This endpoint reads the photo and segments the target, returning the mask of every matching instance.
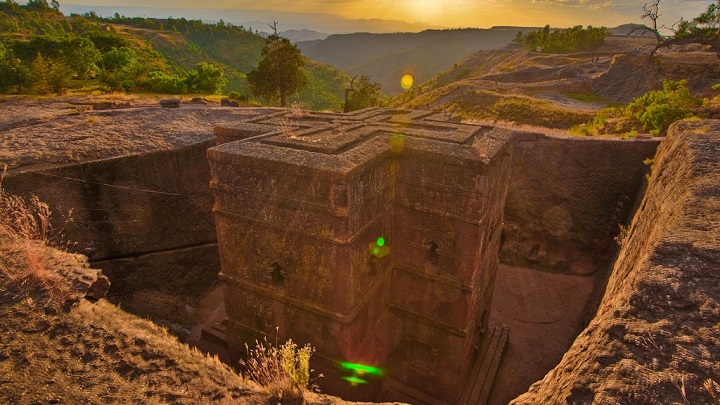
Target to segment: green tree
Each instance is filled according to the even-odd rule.
[[[7,93],[15,83],[16,81],[13,74],[13,69],[11,64],[12,60],[10,57],[9,51],[4,44],[0,40],[0,93]]]
[[[105,85],[109,90],[116,91],[131,91],[136,85],[136,81],[138,73],[137,65],[138,61],[138,57],[132,49],[127,47],[121,47],[119,48],[113,48],[102,56],[100,63],[101,71],[98,77],[99,81]]]
[[[271,101],[279,99],[281,108],[287,105],[287,97],[299,91],[307,85],[308,80],[303,68],[305,63],[300,50],[287,39],[278,35],[276,21],[272,27],[275,32],[267,38],[266,43],[262,51],[262,58],[257,67],[246,75],[252,94]]]
[[[58,95],[64,94],[66,90],[70,87],[71,68],[61,61],[44,58],[42,55],[38,54],[31,64],[30,78],[31,80],[31,89],[34,93],[41,94],[45,94],[54,93]]]
[[[651,58],[659,49],[670,47],[676,45],[683,45],[695,43],[710,46],[720,57],[720,0],[718,0],[708,5],[705,11],[691,20],[682,19],[670,28],[674,35],[670,36],[665,36],[660,33],[658,29],[658,20],[661,15],[659,10],[660,0],[653,0],[649,3],[645,4],[643,18],[648,18],[652,23],[652,27],[643,26],[633,32],[648,32],[654,34],[658,43],[651,53]]]
[[[37,10],[41,11],[48,10],[51,8],[47,0],[28,0],[26,7],[31,10]]]
[[[63,37],[47,35],[39,35],[31,38],[30,41],[17,41],[14,47],[15,55],[27,63],[31,62],[40,54],[43,58],[59,62],[71,68],[78,76],[85,77],[92,76],[97,69],[96,63],[100,60],[101,55],[90,39],[83,37],[73,37],[67,36]]]
[[[607,32],[605,27],[596,28],[591,26],[584,28],[581,26],[575,26],[570,28],[551,30],[550,26],[546,25],[542,30],[532,31],[524,36],[520,31],[512,42],[525,45],[529,50],[534,51],[539,47],[541,52],[550,53],[567,53],[579,51],[588,51],[596,49],[604,43]]]
[[[352,80],[349,89],[346,89],[346,97],[343,110],[344,112],[348,112],[366,108],[379,106],[382,104],[383,96],[379,84],[372,81],[370,77],[363,74],[356,83],[354,77]]]
[[[91,77],[97,70],[97,63],[102,56],[91,40],[84,37],[67,38],[62,42],[61,57],[62,62],[73,69],[80,77]]]
[[[101,53],[106,53],[115,48],[127,47],[130,46],[130,41],[116,33],[104,31],[88,31],[83,34],[84,37],[88,38]]]
[[[212,65],[206,62],[199,62],[195,68],[187,72],[187,75],[185,81],[188,91],[193,92],[214,94],[220,92],[227,83],[228,81],[225,76],[223,70]]]

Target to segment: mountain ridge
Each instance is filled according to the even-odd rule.
[[[297,42],[303,54],[315,60],[329,64],[352,75],[367,75],[380,84],[384,92],[393,95],[401,92],[400,79],[406,73],[413,74],[416,83],[420,83],[453,66],[453,64],[476,51],[501,48],[511,42],[519,32],[528,32],[533,28],[512,27],[488,29],[473,28],[434,30],[426,30],[419,33],[368,33],[334,34],[323,40]]]
[[[108,18],[117,12],[121,15],[164,19],[171,16],[175,18],[184,17],[190,19],[200,19],[211,22],[225,21],[235,25],[248,27],[261,31],[274,21],[279,21],[282,30],[295,30],[310,29],[329,33],[372,32],[416,32],[433,28],[443,28],[440,26],[421,23],[410,23],[400,20],[368,19],[352,19],[333,14],[290,12],[267,10],[198,8],[174,8],[131,6],[98,6],[70,4],[60,4],[60,10],[67,15],[71,13],[82,14],[93,11]]]

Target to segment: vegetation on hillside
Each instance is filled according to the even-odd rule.
[[[350,83],[350,87],[346,91],[346,99],[343,108],[343,112],[349,112],[371,107],[376,107],[383,104],[384,97],[381,91],[379,84],[375,82],[368,76],[362,75],[356,83],[354,77]]]
[[[628,136],[636,136],[640,131],[647,132],[654,136],[665,136],[670,125],[676,121],[695,116],[695,110],[703,105],[703,101],[693,96],[687,86],[687,80],[665,80],[661,90],[653,90],[634,100],[626,106],[610,108],[600,111],[592,121],[571,128],[572,133],[578,135],[596,135],[612,133],[621,134]]]
[[[109,18],[99,16],[93,12],[65,17],[59,11],[57,2],[34,0],[23,6],[13,1],[0,3],[0,94],[60,94],[70,91],[90,92],[94,91],[109,92],[114,91],[176,94],[195,93],[205,94],[238,92],[247,97],[249,91],[245,74],[257,66],[265,40],[251,30],[220,21],[214,24],[182,18],[155,19],[115,15]],[[304,59],[309,88],[297,97],[315,109],[341,109],[344,85],[350,78],[331,67]]]
[[[519,31],[513,42],[526,46],[531,51],[537,51],[545,53],[567,53],[581,51],[589,51],[594,50],[601,46],[604,42],[607,34],[607,29],[603,27],[596,28],[591,26],[584,28],[580,25],[565,29],[556,29],[552,30],[548,24],[543,29],[530,32],[524,35]]]
[[[492,90],[478,90],[476,91],[468,91],[453,99],[452,103],[446,108],[447,112],[459,115],[465,119],[476,119],[512,122],[517,124],[542,126],[552,128],[567,129],[592,118],[592,113],[585,111],[576,111],[559,107],[548,101],[521,95],[510,95]]]

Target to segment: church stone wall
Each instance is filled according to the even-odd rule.
[[[229,344],[235,348],[264,335],[314,344],[320,357],[384,367],[395,381],[440,399],[457,397],[474,361],[473,351],[486,329],[495,271],[498,263],[499,239],[512,146],[505,132],[474,125],[456,124],[429,112],[373,109],[347,115],[317,113],[299,116],[281,112],[238,124],[236,128],[217,129],[220,145],[209,150],[222,275],[225,281]],[[258,129],[274,129],[258,135]]]

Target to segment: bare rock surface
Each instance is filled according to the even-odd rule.
[[[559,364],[525,394],[514,400],[512,404],[683,404],[716,404],[720,394],[720,265],[720,168],[716,159],[720,151],[720,120],[676,122],[660,147],[655,159],[648,191],[625,239],[598,312],[587,328],[580,334]]]
[[[0,165],[7,164],[10,170],[26,166],[68,164],[163,150],[170,150],[214,139],[213,126],[232,124],[240,119],[275,111],[271,108],[222,108],[216,105],[190,104],[180,104],[180,108],[161,108],[158,102],[135,103],[133,107],[92,111],[92,102],[83,98],[44,98],[13,97],[0,100]]]
[[[541,378],[560,361],[578,333],[582,331],[582,320],[583,312],[592,294],[595,282],[602,275],[598,274],[587,276],[565,275],[500,264],[497,275],[491,310],[491,323],[501,324],[509,328],[508,343],[497,375],[493,384],[493,391],[488,401],[488,405],[505,405],[511,400],[528,389],[531,384]]]

